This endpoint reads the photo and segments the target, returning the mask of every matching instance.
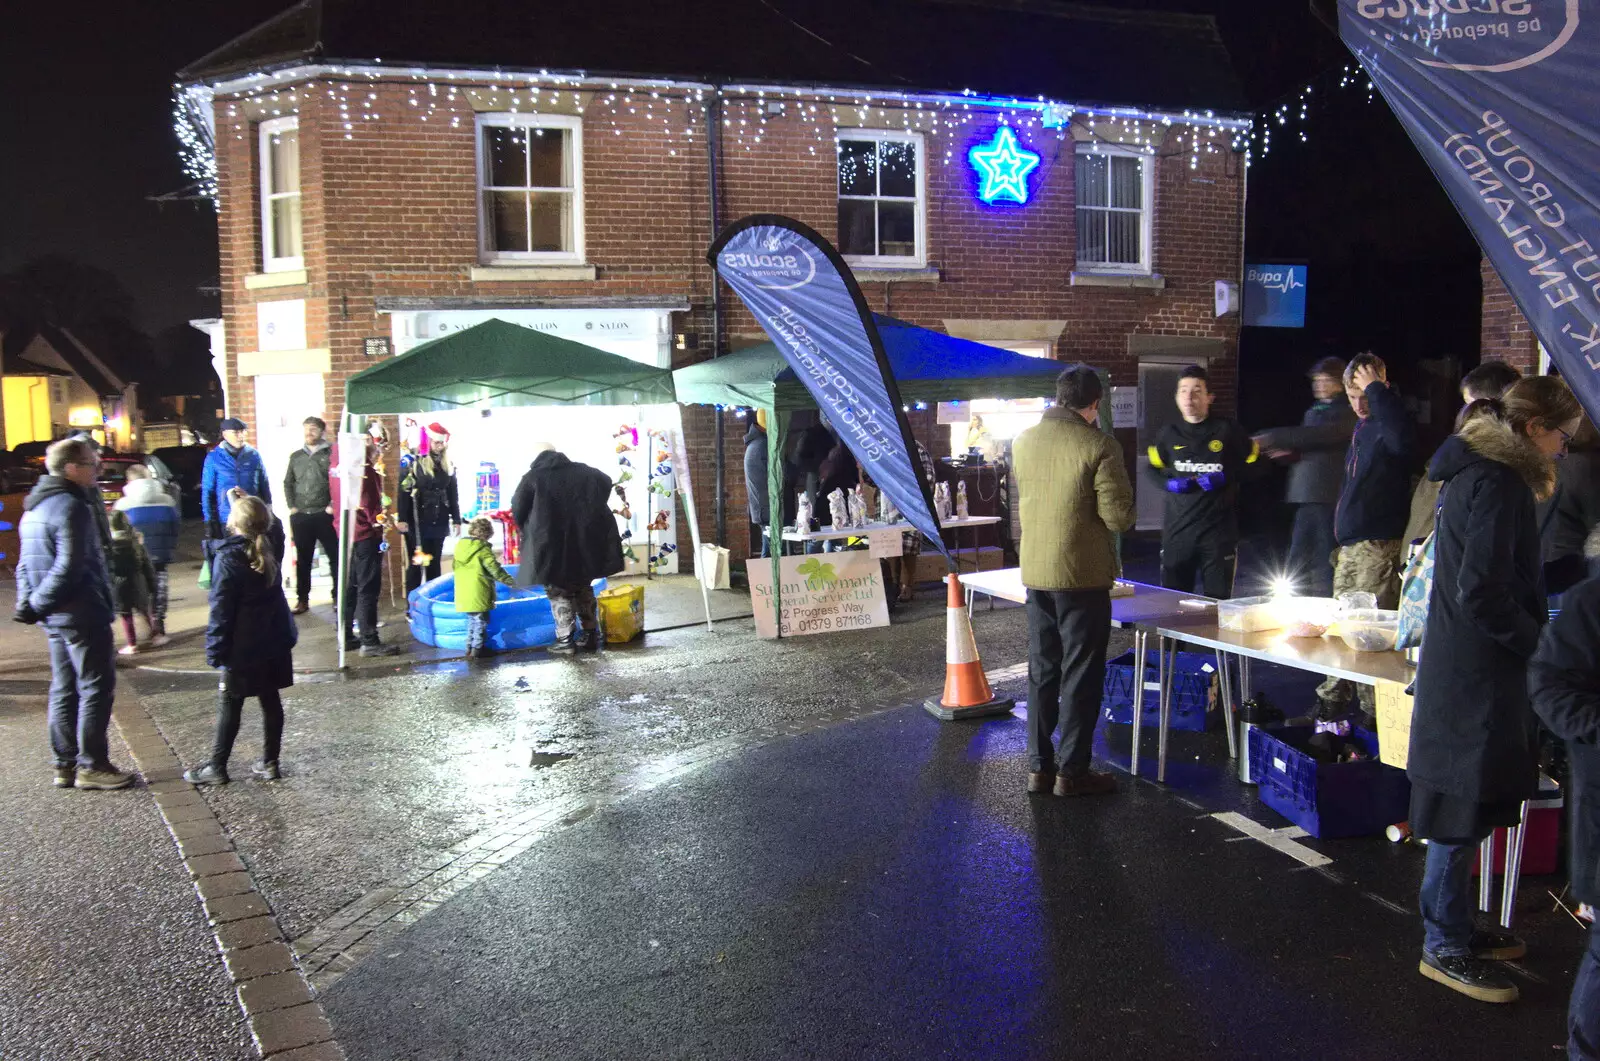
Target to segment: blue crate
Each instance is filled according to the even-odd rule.
[[[1216,669],[1215,657],[1208,654],[1179,652],[1174,665],[1170,726],[1174,730],[1203,731],[1207,728],[1207,710],[1211,681]],[[1102,715],[1107,722],[1131,726],[1134,689],[1133,651],[1128,651],[1107,663],[1104,684]],[[1159,695],[1157,689],[1157,654],[1147,652],[1145,669],[1146,692],[1142,708],[1142,725],[1159,726]]]
[[[1313,726],[1290,726],[1272,730],[1250,729],[1248,738],[1251,773],[1261,801],[1317,838],[1328,839],[1377,835],[1390,825],[1407,819],[1411,789],[1405,772],[1377,761],[1378,741],[1376,733],[1356,727],[1348,740],[1369,750],[1372,760],[1339,764],[1321,763],[1300,749],[1316,733]]]

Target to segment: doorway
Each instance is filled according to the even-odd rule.
[[[1136,478],[1137,530],[1160,530],[1163,525],[1165,491],[1148,472],[1147,452],[1163,428],[1180,419],[1175,398],[1178,378],[1190,362],[1147,362],[1139,363],[1139,417],[1137,431]]]
[[[255,376],[255,423],[251,425],[254,443],[260,453],[273,496],[272,508],[287,530],[290,521],[287,500],[283,495],[283,484],[290,455],[304,445],[303,422],[307,416],[315,415],[327,420],[324,409],[324,376],[319,373],[276,374]]]

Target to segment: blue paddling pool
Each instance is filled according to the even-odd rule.
[[[496,584],[496,605],[489,618],[486,645],[490,650],[501,651],[548,646],[556,640],[555,627],[551,606],[542,587],[523,589]],[[444,649],[465,650],[468,618],[454,608],[454,574],[447,574],[422,584],[408,595],[408,620],[412,636],[421,643]],[[607,586],[606,579],[597,579],[592,585],[597,594]],[[516,564],[505,568],[515,578]]]

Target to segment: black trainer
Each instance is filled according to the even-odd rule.
[[[225,768],[221,768],[212,763],[207,763],[188,770],[184,773],[184,780],[193,785],[201,786],[210,785],[224,785],[231,781]]]
[[[557,637],[547,650],[551,655],[573,655],[577,646],[574,636],[568,635],[563,637]]]
[[[1478,930],[1473,933],[1469,944],[1473,957],[1484,960],[1503,961],[1518,960],[1527,954],[1527,946],[1524,940],[1510,933],[1482,930]]]
[[[1418,968],[1422,975],[1476,1000],[1491,1003],[1511,1003],[1519,998],[1518,988],[1491,962],[1473,956],[1453,956],[1439,957],[1425,952]]]
[[[600,634],[598,630],[586,630],[577,641],[577,648],[586,653],[594,653],[599,651],[600,641]]]

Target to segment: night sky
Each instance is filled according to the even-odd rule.
[[[60,253],[112,271],[134,295],[139,325],[149,331],[219,312],[216,297],[199,290],[216,282],[214,216],[208,203],[154,204],[147,199],[185,186],[170,125],[171,72],[288,6],[281,0],[162,0],[153,4],[95,3],[11,5],[0,46],[0,97],[5,99],[0,181],[0,272],[39,254]],[[1352,89],[1318,109],[1302,146],[1291,133],[1250,171],[1248,259],[1311,261],[1310,328],[1274,336],[1246,328],[1243,365],[1248,376],[1291,370],[1318,355],[1372,344],[1398,362],[1445,354],[1476,359],[1477,252],[1466,230],[1381,100],[1366,105],[1364,93]],[[1113,6],[1214,12],[1249,97],[1260,107],[1350,60],[1342,47],[1299,0],[1108,0]]]

